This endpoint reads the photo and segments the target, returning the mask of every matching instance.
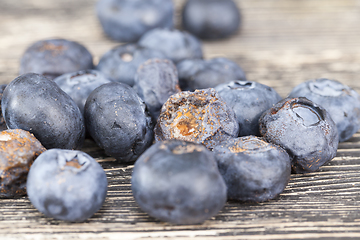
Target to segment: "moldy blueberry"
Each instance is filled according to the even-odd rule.
[[[176,140],[169,140],[158,142],[145,151],[135,163],[132,176],[131,185],[134,197],[140,208],[151,216],[155,218],[177,224],[196,224],[201,223],[218,213],[223,207],[226,201],[226,185],[220,174],[215,161],[213,153],[208,150],[203,146],[198,144]]]
[[[360,96],[355,90],[335,80],[323,79],[316,79],[302,83],[295,87],[289,95],[289,97],[305,97],[314,102],[322,106],[331,116],[337,127],[339,135],[339,141],[342,142],[347,140],[352,137],[352,135],[358,131],[360,127]]]
[[[182,60],[187,59],[200,59],[203,57],[202,46],[201,42],[197,38],[191,34],[187,32],[174,29],[168,29],[156,28],[145,33],[139,40],[138,44],[141,46],[150,48],[158,50],[164,53],[166,57],[176,63]]]
[[[138,94],[145,102],[152,117],[155,122],[160,114],[160,109],[170,96],[181,91],[179,87],[178,80],[177,70],[174,64],[170,60],[164,59],[151,59],[140,65],[135,76],[135,81],[134,88]]]
[[[75,72],[80,70],[93,69],[93,58],[90,52],[82,45],[76,42],[63,39],[49,39],[36,42],[28,48],[27,48],[21,59],[19,75],[31,72],[41,74],[52,79],[65,73]]]
[[[291,165],[289,156],[284,149],[276,145],[268,143],[262,139],[254,136],[245,136],[247,137],[235,138],[225,141],[214,147],[213,151],[215,155],[220,173],[222,174],[228,188],[228,198],[234,200],[256,202],[263,202],[274,198],[282,192],[290,180],[291,170]]]
[[[85,136],[85,131],[84,118],[75,102],[53,81],[41,75],[34,73],[27,73],[16,78],[8,84],[4,91],[1,103],[2,107],[2,112],[8,128],[13,129],[23,129],[32,133],[42,144],[47,149],[52,148],[75,149],[82,147]]]
[[[184,6],[182,12],[182,24],[185,30],[189,31],[191,33],[200,38],[207,39],[218,39],[225,38],[233,34],[237,31],[240,26],[241,22],[241,17],[240,12],[236,4],[233,0],[188,0]]]
[[[80,222],[84,221],[90,217],[101,208],[106,197],[107,191],[107,180],[105,172],[100,165],[90,156],[83,152],[79,151],[56,149],[51,149],[41,154],[34,162],[29,171],[27,183],[27,193],[30,200],[34,207],[47,216],[56,219],[74,222]]]
[[[113,82],[101,86],[97,88],[91,93],[86,102],[84,111],[86,126],[87,130],[98,146],[104,149],[106,153],[122,162],[133,162],[152,144],[153,136],[153,127],[150,115],[149,115],[145,104],[132,88],[125,84]]]
[[[319,169],[319,167],[330,161],[336,154],[339,140],[336,126],[329,113],[319,105],[305,98],[287,98],[280,101],[271,108],[263,113],[259,120],[260,130],[260,134],[268,141],[274,144],[279,145],[287,151],[292,161],[292,171],[295,173],[313,172]]]
[[[177,66],[179,77],[180,89],[185,90],[193,91],[196,89],[213,88],[220,84],[227,83],[234,80],[246,80],[245,73],[239,65],[233,61],[226,58],[219,57],[207,60],[197,59],[187,59],[177,64]]]
[[[234,81],[216,86],[215,89],[219,94],[234,111],[236,115],[236,119],[240,126],[239,136],[244,136],[253,135],[260,136],[259,128],[259,124],[258,122],[260,117],[263,112],[271,107],[276,103],[282,99],[278,93],[272,88],[262,84],[254,82],[248,81]]]
[[[33,162],[40,154],[46,150],[34,136],[25,130],[17,129],[8,129],[0,132],[0,198],[7,198],[20,197],[26,194],[26,180],[30,167]]]
[[[144,62],[152,58],[166,58],[164,54],[158,50],[142,47],[136,44],[129,43],[115,47],[104,54],[101,58],[96,68],[98,70],[104,74],[108,78],[114,81],[125,83],[133,87],[134,82],[134,78],[137,70],[140,65]]]
[[[155,129],[155,139],[158,141],[162,141],[168,139],[176,139],[204,144],[208,148],[210,149],[219,141],[232,137],[238,137],[239,127],[235,114],[232,110],[218,94],[214,89],[208,88],[210,89],[198,90],[191,92],[185,91],[172,95],[162,107]]]
[[[172,0],[99,0],[96,5],[96,10],[98,18],[105,33],[113,39],[122,42],[135,42],[146,32],[154,28],[160,27],[169,28],[173,28],[174,5]]]

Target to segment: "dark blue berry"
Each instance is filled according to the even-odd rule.
[[[160,141],[170,139],[175,139],[204,144],[208,149],[210,149],[219,142],[230,137],[238,137],[239,127],[237,123],[235,114],[232,110],[218,94],[214,89],[208,88],[210,89],[198,90],[191,92],[185,91],[172,95],[162,107],[155,129],[155,140]]]
[[[75,149],[80,148],[84,142],[85,132],[84,118],[75,102],[53,81],[41,75],[33,73],[27,73],[16,78],[8,84],[4,91],[1,103],[2,107],[2,112],[8,128],[13,129],[22,129],[31,132],[42,144],[47,149],[52,148]]]
[[[84,107],[87,99],[91,92],[96,88],[104,84],[112,82],[108,79],[100,72],[95,70],[83,70],[76,72],[72,73],[64,74],[54,79],[54,82],[65,92],[73,99],[78,106],[81,112],[84,113]]]
[[[0,85],[0,131],[8,129],[7,128],[6,123],[2,113],[1,106],[1,104],[3,93],[7,85],[8,84],[2,84],[4,85]]]
[[[135,76],[135,81],[134,88],[138,94],[145,102],[152,117],[155,122],[160,114],[160,109],[170,96],[181,91],[179,87],[179,84],[176,66],[169,60],[165,59],[150,59],[144,63],[139,67],[136,75]]]
[[[227,83],[231,81],[238,80],[246,80],[245,73],[239,65],[233,61],[226,58],[219,58],[221,57],[208,60],[194,59],[187,59],[177,64],[177,66],[179,77],[180,88],[183,90],[188,90],[192,91],[196,89],[213,88],[220,84]]]
[[[360,96],[355,90],[335,80],[323,79],[317,79],[304,82],[295,87],[289,95],[289,97],[305,97],[314,102],[322,106],[330,115],[334,121],[337,127],[339,135],[339,141],[342,142],[347,140],[353,136],[360,128]]]
[[[101,208],[106,197],[107,191],[107,180],[105,172],[100,165],[92,157],[85,153],[80,151],[52,149],[41,154],[35,161],[31,167],[28,175],[27,184],[27,193],[30,200],[34,207],[47,216],[52,218],[74,222],[82,222],[89,218]]]
[[[271,108],[263,113],[259,120],[260,130],[261,135],[268,141],[274,144],[279,145],[287,151],[292,161],[292,172],[297,173],[312,172],[318,170],[319,167],[330,161],[336,154],[339,140],[336,126],[329,113],[319,105],[305,98],[287,98],[277,103]]]
[[[215,161],[213,153],[208,150],[203,146],[198,144],[175,140],[170,140],[156,143],[145,152],[136,162],[133,171],[131,183],[134,197],[140,208],[151,216],[160,220],[170,222],[177,224],[196,224],[201,223],[218,213],[222,208],[226,201],[226,185],[220,174]]]
[[[174,16],[174,5],[172,0],[99,0],[96,5],[96,10],[98,18],[105,33],[113,39],[122,42],[135,42],[146,32],[154,28],[161,27],[168,28],[172,28],[174,24],[173,18]]]
[[[110,50],[103,55],[100,60],[96,68],[98,70],[104,74],[108,78],[114,81],[125,83],[133,87],[134,82],[134,78],[137,70],[140,65],[146,61],[153,58],[166,58],[164,54],[158,50],[142,47],[136,44],[125,44],[116,47]]]
[[[158,50],[164,53],[166,57],[176,63],[182,60],[187,59],[198,59],[203,57],[202,46],[201,42],[197,38],[191,34],[187,32],[174,29],[166,29],[158,28],[149,31],[142,36],[139,40],[138,44],[141,46],[150,48]]]
[[[260,136],[259,128],[259,124],[258,122],[260,117],[263,112],[271,107],[276,103],[282,99],[278,93],[272,88],[262,84],[254,82],[248,81],[232,81],[232,82],[219,85],[214,88],[219,94],[234,111],[236,115],[237,122],[239,123],[240,129],[239,136],[244,136],[253,135]]]
[[[188,0],[184,6],[182,12],[182,24],[185,30],[189,31],[191,33],[200,38],[207,39],[220,39],[225,38],[235,33],[239,29],[241,22],[241,17],[240,12],[236,4],[233,0]]]
[[[216,146],[213,149],[220,173],[222,174],[228,188],[228,198],[234,200],[256,202],[263,202],[274,198],[282,192],[290,180],[291,170],[291,165],[289,156],[284,149],[276,145],[265,142],[263,139],[253,136],[245,136],[247,137],[236,138],[223,142]]]
[[[19,75],[32,72],[44,75],[52,79],[63,74],[89,69],[93,69],[93,58],[90,52],[82,45],[76,42],[63,39],[51,39],[45,40],[37,41],[26,50],[21,59]]]
[[[40,154],[46,150],[36,138],[27,131],[19,129],[8,129],[0,132],[0,198],[11,198],[20,197],[26,194],[26,180],[30,167],[33,162]]]
[[[105,150],[105,153],[113,157],[122,162],[133,162],[152,144],[153,136],[153,127],[151,118],[146,109],[146,105],[143,101],[132,88],[125,84],[115,82],[101,85],[91,93],[86,102],[84,113],[87,131],[99,146]]]

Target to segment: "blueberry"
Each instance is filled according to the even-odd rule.
[[[81,147],[83,143],[85,134],[85,129],[83,116],[75,102],[65,92],[60,89],[55,82],[41,75],[34,73],[27,73],[16,78],[8,84],[4,91],[1,103],[3,116],[9,129],[22,129],[31,132],[47,149],[52,148],[76,149]]]
[[[219,57],[208,60],[190,59],[185,60],[177,64],[177,67],[179,76],[180,88],[183,90],[188,90],[192,91],[196,89],[213,88],[220,84],[227,83],[234,80],[246,80],[245,73],[239,65],[233,61],[226,58]]]
[[[360,128],[360,96],[355,90],[335,80],[323,79],[316,79],[304,82],[295,87],[289,95],[289,97],[305,97],[314,102],[322,106],[331,116],[337,127],[339,135],[339,141],[342,142],[347,140],[353,136]]]
[[[138,44],[141,46],[150,48],[158,50],[163,52],[167,58],[171,60],[175,63],[185,59],[200,59],[203,57],[202,46],[201,42],[197,38],[191,34],[186,32],[175,29],[168,29],[156,28],[145,33],[139,40]]]
[[[84,113],[84,108],[87,98],[94,89],[104,84],[112,82],[108,79],[100,72],[95,70],[82,70],[77,72],[72,73],[64,74],[54,79],[54,82],[65,92],[73,99],[78,106],[81,112]]]
[[[40,154],[46,150],[36,138],[27,131],[19,129],[8,129],[0,132],[0,198],[11,198],[20,197],[26,194],[26,180],[30,167],[33,162]]]
[[[86,102],[84,111],[86,127],[91,136],[100,147],[106,151],[104,152],[122,162],[133,162],[151,145],[153,138],[153,127],[151,119],[146,109],[146,105],[131,87],[125,84],[115,82],[101,85],[91,93]]]
[[[271,108],[263,113],[259,120],[260,130],[261,135],[268,141],[274,144],[279,145],[287,151],[292,161],[292,171],[295,173],[313,172],[319,169],[319,167],[330,161],[336,154],[339,140],[336,126],[330,115],[325,109],[306,98],[301,97],[299,98],[287,98],[280,101]]]
[[[0,131],[8,129],[7,128],[6,123],[4,118],[2,114],[1,105],[1,104],[3,93],[7,85],[8,84],[3,84],[1,85],[0,86]]]
[[[82,45],[76,42],[63,39],[49,39],[47,40],[41,40],[36,42],[28,48],[26,50],[21,59],[19,75],[32,72],[44,75],[52,79],[65,73],[75,72],[80,70],[93,69],[93,58],[90,52]]]
[[[106,197],[107,191],[107,180],[106,175],[100,164],[95,161],[92,157],[85,153],[80,151],[56,149],[51,149],[41,154],[34,162],[29,171],[27,182],[27,193],[30,200],[34,207],[47,216],[56,219],[74,222],[80,222],[84,221],[90,217],[101,208]]]
[[[228,198],[234,200],[254,202],[263,202],[274,198],[282,192],[290,180],[291,170],[291,165],[289,156],[285,150],[276,145],[268,143],[262,139],[254,136],[245,136],[247,137],[234,138],[215,146],[213,150],[215,155],[219,170],[225,181],[228,189]]]
[[[185,91],[172,95],[162,107],[155,129],[155,138],[157,141],[161,141],[169,139],[175,139],[187,141],[204,144],[208,148],[210,149],[219,142],[230,137],[237,137],[239,130],[235,115],[233,111],[218,94],[214,89],[208,88],[210,89],[198,90],[191,92]]]
[[[101,58],[96,68],[98,70],[104,74],[108,78],[114,81],[125,83],[133,87],[134,81],[134,77],[139,66],[144,62],[152,58],[166,58],[164,54],[157,50],[151,49],[134,44],[129,43],[115,47],[104,54]]]
[[[263,112],[271,107],[276,103],[282,99],[278,93],[272,88],[262,84],[254,82],[248,81],[231,81],[233,82],[218,85],[214,88],[219,94],[234,111],[236,115],[236,119],[240,126],[239,136],[244,136],[253,135],[260,136],[259,128],[259,124],[258,122],[260,117]]]
[[[182,24],[185,30],[189,31],[191,33],[200,38],[207,39],[220,39],[225,38],[235,33],[239,29],[241,22],[241,17],[240,12],[236,4],[233,0],[188,0],[185,4],[182,10]]]
[[[122,42],[136,42],[143,34],[151,29],[159,27],[172,28],[174,24],[173,18],[174,16],[174,3],[170,0],[99,0],[96,5],[96,10],[98,18],[105,33],[113,39]]]
[[[222,208],[226,201],[226,185],[220,174],[215,161],[213,153],[201,145],[193,143],[176,140],[167,140],[169,141],[158,142],[148,149],[136,162],[133,171],[131,184],[133,195],[140,208],[151,216],[160,220],[178,224],[196,224],[201,223],[218,213]]]
[[[178,80],[177,70],[175,65],[169,60],[165,59],[151,59],[140,65],[140,66],[135,77],[135,81],[134,88],[137,92],[140,97],[144,100],[154,121],[158,118],[162,106],[167,100],[170,96],[181,91],[179,87]]]

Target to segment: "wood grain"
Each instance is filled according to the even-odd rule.
[[[360,134],[356,133],[349,141],[340,144],[337,156],[328,164],[315,173],[293,175],[289,184],[283,193],[276,199],[264,203],[252,204],[243,204],[236,202],[228,202],[225,207],[218,215],[201,225],[179,226],[157,221],[141,211],[132,197],[130,182],[132,170],[132,166],[118,164],[113,158],[107,157],[92,141],[87,141],[83,150],[97,159],[106,171],[109,183],[108,197],[102,209],[85,223],[68,223],[47,218],[32,207],[27,197],[16,199],[0,199],[0,239],[187,239],[191,238],[204,239],[333,239],[360,238],[360,150]],[[360,2],[355,0],[238,0],[243,16],[243,24],[240,32],[229,39],[204,43],[205,57],[226,56],[240,64],[246,72],[249,80],[256,81],[273,87],[284,97],[299,83],[309,79],[324,77],[336,79],[360,91],[360,27]],[[110,40],[103,34],[94,12],[94,0],[61,1],[49,0],[0,0],[0,83],[7,83],[17,76],[20,56],[30,44],[40,39],[55,37],[63,37],[83,43],[94,54],[95,62],[109,49],[119,44]],[[180,11],[184,0],[175,0],[177,8],[176,20],[179,27]]]

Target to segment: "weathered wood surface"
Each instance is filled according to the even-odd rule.
[[[348,141],[340,144],[337,156],[328,164],[315,173],[292,176],[290,183],[285,190],[278,198],[265,203],[253,204],[227,203],[225,208],[215,217],[200,225],[178,226],[156,221],[140,210],[134,201],[131,193],[130,182],[132,166],[118,165],[112,158],[106,157],[92,142],[87,141],[83,150],[95,157],[105,168],[109,182],[108,196],[102,209],[85,223],[68,223],[47,218],[34,209],[26,197],[19,199],[0,199],[0,239],[135,239],[152,238],[187,239],[191,238],[206,239],[293,239],[316,238],[331,239],[360,238],[360,133]],[[294,86],[305,80],[321,77],[326,77],[336,79],[360,91],[360,1],[352,0],[239,0],[243,15],[243,27],[240,33],[227,40],[212,42],[204,42],[205,57],[226,56],[238,62],[247,72],[248,79],[273,86],[284,98]],[[105,51],[119,44],[110,40],[104,36],[94,13],[94,0],[59,1],[53,0],[0,0],[0,83],[9,83],[17,74],[21,55],[29,44],[40,39],[55,37],[63,37],[81,42],[93,53],[96,62]],[[179,19],[179,10],[184,1],[176,0]]]

